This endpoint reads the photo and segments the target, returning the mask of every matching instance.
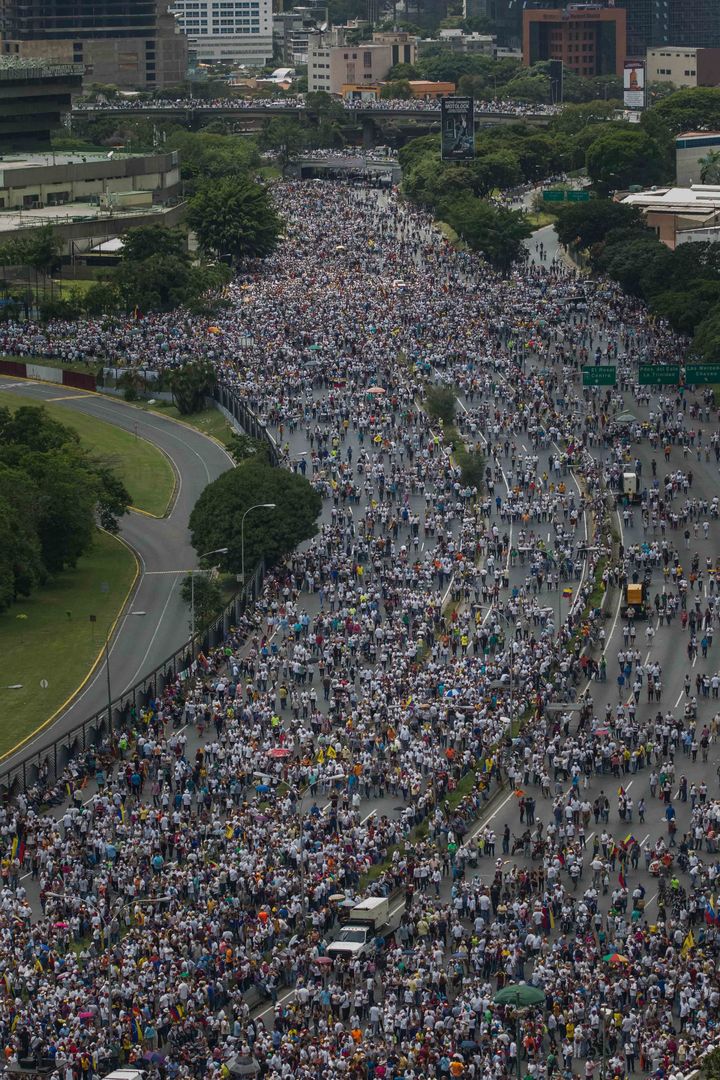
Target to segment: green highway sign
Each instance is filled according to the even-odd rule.
[[[640,386],[649,385],[679,385],[680,379],[680,365],[672,365],[644,364],[642,362],[638,367],[638,382]]]
[[[616,366],[586,366],[582,368],[582,382],[583,386],[616,386]]]
[[[582,190],[570,190],[567,194],[567,200],[573,202],[580,202],[589,201],[590,197],[589,192]]]
[[[706,383],[720,383],[720,363],[714,364],[687,364],[685,370],[685,383],[695,385]]]
[[[565,201],[566,192],[563,190],[545,190],[543,193],[543,201],[551,202],[554,201]]]

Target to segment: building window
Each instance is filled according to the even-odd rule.
[[[365,68],[372,68],[372,52],[368,50],[363,53],[363,64]]]

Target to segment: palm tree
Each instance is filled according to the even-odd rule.
[[[702,184],[711,184],[720,183],[720,150],[710,150],[706,156],[699,159],[699,164],[701,168],[700,179]]]

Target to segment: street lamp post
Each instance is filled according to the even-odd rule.
[[[242,584],[245,585],[245,565],[244,542],[244,529],[245,519],[249,513],[257,509],[262,508],[272,509],[276,508],[276,503],[265,503],[261,504],[255,504],[247,509],[242,516],[241,523],[241,574]]]
[[[192,657],[194,660],[195,630],[195,609],[194,586],[194,576],[197,571],[196,569],[190,569],[191,583],[191,649]],[[227,546],[222,548],[214,549],[199,556],[198,561],[214,554],[226,554],[228,550]]]

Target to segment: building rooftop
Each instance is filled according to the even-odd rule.
[[[66,165],[72,165],[133,157],[137,155],[114,152],[110,158],[108,152],[99,153],[77,152],[45,152],[47,153],[9,154],[0,154],[0,172],[7,172],[11,170],[38,167],[48,167]],[[142,157],[147,155],[140,154],[136,156]]]
[[[626,195],[621,201],[627,204],[650,210],[661,210],[671,213],[694,214],[708,214],[720,208],[720,185],[693,185],[687,188],[679,187],[658,188]]]
[[[167,207],[162,205],[144,206],[140,208],[121,208],[113,204],[111,212],[105,207],[90,203],[77,202],[54,207],[50,206],[19,210],[7,210],[0,212],[0,233],[11,232],[24,227],[30,228],[50,224],[55,226],[93,220],[104,221],[121,219],[125,223],[134,217],[141,218],[154,214],[161,216],[167,212]]]

